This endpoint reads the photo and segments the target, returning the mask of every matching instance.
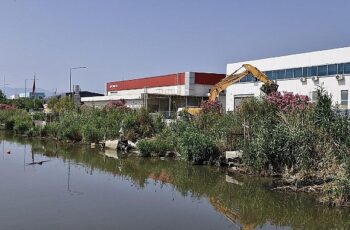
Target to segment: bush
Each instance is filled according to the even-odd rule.
[[[140,151],[141,155],[141,156],[145,157],[154,156],[162,157],[165,156],[167,151],[171,151],[173,149],[172,148],[171,144],[161,139],[146,139],[138,141],[137,146]]]
[[[202,164],[207,163],[209,164],[214,162],[219,156],[219,150],[214,141],[210,137],[194,127],[190,127],[179,137],[179,141],[178,145],[180,153],[183,157],[194,164]]]
[[[32,115],[33,120],[39,120],[44,121],[45,119],[45,114],[41,112],[34,112]]]
[[[122,99],[121,100],[109,101],[106,106],[107,109],[113,109],[123,107],[125,107],[126,103],[126,100]]]
[[[82,129],[82,131],[83,141],[87,143],[97,143],[103,139],[103,133],[101,129],[101,128],[95,126],[94,124],[89,123],[85,125],[84,125]]]
[[[201,111],[205,113],[212,112],[219,113],[221,110],[221,105],[216,101],[212,101],[208,100],[206,101],[202,101],[200,107],[203,110]]]
[[[4,124],[5,124],[5,129],[10,131],[14,131],[17,133],[22,134],[28,131],[33,126],[31,118],[27,112],[23,110],[18,109],[15,109],[11,110],[0,110],[0,122]]]
[[[123,126],[126,138],[134,142],[140,139],[151,137],[155,134],[154,121],[151,116],[147,111],[147,110],[143,108],[141,109],[127,114],[123,121]]]

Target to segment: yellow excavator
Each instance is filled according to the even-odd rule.
[[[218,95],[228,87],[234,84],[240,80],[247,76],[251,76],[260,81],[264,83],[261,88],[261,89],[265,94],[269,94],[272,92],[276,92],[278,88],[278,85],[267,77],[265,74],[255,67],[249,64],[243,64],[242,66],[231,74],[227,76],[211,88],[209,95],[209,101],[216,101]],[[201,112],[201,108],[186,108],[185,111],[192,115],[197,115]],[[245,68],[243,72],[237,73],[241,68]]]

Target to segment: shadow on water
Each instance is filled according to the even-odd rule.
[[[16,137],[2,133],[1,139],[12,142],[31,145],[34,159],[34,155],[41,155],[51,158],[55,158],[84,167],[87,173],[92,173],[96,171],[107,173],[114,176],[118,176],[130,180],[142,190],[148,183],[158,183],[162,185],[170,185],[185,197],[206,198],[215,210],[223,215],[231,222],[245,229],[267,228],[265,226],[284,227],[298,229],[347,229],[350,225],[350,211],[346,209],[329,208],[318,204],[311,196],[304,194],[291,194],[272,191],[267,188],[271,181],[265,178],[250,178],[242,176],[228,176],[223,169],[201,166],[193,166],[181,161],[137,158],[128,158],[116,159],[107,156],[97,149],[91,149],[85,146],[75,146],[43,140],[32,140]],[[68,190],[70,189],[68,179]]]

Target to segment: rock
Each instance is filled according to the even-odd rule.
[[[105,148],[112,149],[117,149],[118,144],[118,140],[106,140],[105,143]]]
[[[133,141],[128,140],[128,143],[129,147],[134,148],[138,147],[137,146],[136,143],[132,142]]]
[[[166,157],[175,157],[176,155],[177,154],[173,151],[167,151],[165,154]]]
[[[238,150],[236,151],[226,151],[225,154],[226,160],[240,158],[242,157],[242,151]]]

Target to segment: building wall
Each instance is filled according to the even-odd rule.
[[[106,106],[109,101],[114,101],[107,98],[106,98],[103,100],[99,97],[101,99],[97,100],[92,100],[88,98],[82,98],[81,101],[84,102],[85,105],[102,108],[102,107]],[[143,105],[143,100],[141,99],[126,99],[126,106],[130,108],[141,108]]]
[[[197,72],[196,71],[195,76],[194,84],[207,85],[214,85],[227,76],[225,74],[207,73],[201,73]]]
[[[107,92],[117,91],[128,90],[136,89],[153,88],[168,86],[184,85],[185,83],[185,73],[175,73],[177,74],[172,74],[159,76],[143,78],[121,81],[111,82],[107,83]]]
[[[350,60],[350,47],[341,48],[328,50],[305,53],[276,57],[241,62],[229,64],[227,66],[227,74],[231,74],[245,63],[250,64],[256,67],[262,71],[276,70],[281,69],[301,67],[318,65],[338,63],[349,62]]]
[[[286,80],[278,80],[277,83],[279,86],[279,92],[290,92],[297,93],[303,95],[308,95],[312,100],[312,92],[316,90],[317,86],[323,86],[332,96],[335,104],[340,104],[340,96],[341,90],[350,90],[350,76],[346,76],[345,80],[339,81],[333,76],[325,77],[319,78],[319,81],[315,82],[311,78],[307,78],[306,82],[301,82],[300,79]],[[257,96],[261,96],[260,86],[263,84],[259,82],[260,83],[239,83],[232,86],[227,90],[226,99],[226,111],[233,111],[235,108],[234,98],[241,97]]]
[[[161,111],[173,110],[179,106],[198,106],[201,102],[202,99],[206,99],[211,88],[215,84],[225,77],[225,74],[205,73],[186,72],[182,73],[172,74],[147,78],[136,79],[124,81],[112,82],[107,83],[106,87],[107,91],[107,96],[89,97],[82,98],[82,101],[87,105],[97,106],[101,107],[106,105],[109,101],[125,99],[128,107],[137,108],[144,105],[152,109],[152,112],[156,108]],[[143,95],[155,96],[155,98],[144,100]],[[224,103],[223,94],[221,96],[221,103]],[[171,98],[171,106],[169,106],[169,98]]]
[[[206,96],[210,88],[226,76],[225,74],[205,73],[186,72],[184,73],[172,74],[154,77],[137,79],[115,82],[111,82],[107,83],[107,89],[108,95],[119,95],[120,97],[125,96],[129,97],[139,95],[146,91],[150,94],[159,94],[189,96]]]
[[[227,65],[227,74],[230,74],[240,67],[245,63],[251,64],[262,71],[267,71],[284,69],[316,66],[330,64],[346,63],[350,62],[350,47],[335,49],[299,54],[250,61],[235,63]],[[276,81],[279,86],[279,91],[282,92],[284,91],[307,95],[312,99],[312,92],[316,90],[317,86],[323,86],[328,92],[332,94],[333,98],[335,104],[340,104],[341,100],[340,95],[342,90],[350,90],[350,74],[343,74],[345,80],[338,81],[336,78],[337,73],[333,75],[321,76],[318,81],[313,81],[312,76],[306,77],[306,81],[302,82],[300,77],[291,79],[280,79]],[[259,96],[261,93],[260,88],[263,83],[257,82],[239,82],[227,88],[226,99],[226,111],[233,111],[236,107],[235,102],[235,98],[251,96]]]
[[[140,98],[142,93],[156,94],[160,94],[171,95],[169,94],[178,95],[185,95],[185,85],[176,85],[174,86],[155,87],[149,88],[135,89],[116,91],[112,91],[108,92],[108,96],[114,96],[119,98],[117,99]]]

